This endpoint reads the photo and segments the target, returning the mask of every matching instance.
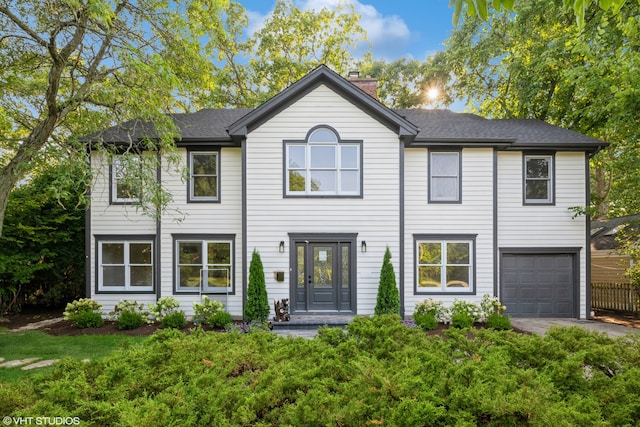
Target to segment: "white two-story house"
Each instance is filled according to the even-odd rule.
[[[474,115],[427,109],[392,110],[375,99],[375,80],[343,78],[322,65],[256,109],[209,109],[172,116],[182,135],[176,142],[187,176],[174,167],[159,167],[158,178],[174,197],[166,212],[157,220],[140,213],[118,187],[118,158],[93,151],[91,161],[95,177],[87,226],[87,295],[103,304],[107,312],[122,298],[150,304],[165,295],[176,298],[188,315],[203,295],[223,301],[231,314],[240,318],[246,299],[249,263],[253,250],[258,249],[263,262],[269,299],[290,298],[292,317],[313,314],[373,314],[384,251],[389,246],[400,293],[402,315],[411,315],[417,302],[431,297],[449,304],[456,298],[479,301],[484,294],[500,297],[513,317],[590,317],[588,217],[574,215],[570,207],[589,205],[589,157],[606,144],[601,141],[535,120],[488,120]],[[147,136],[132,121],[93,136],[96,143],[117,144]]]

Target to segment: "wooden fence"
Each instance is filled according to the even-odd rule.
[[[636,315],[640,314],[640,289],[629,283],[607,283],[597,282],[591,284],[591,300],[593,310],[608,310],[628,313],[632,313]]]

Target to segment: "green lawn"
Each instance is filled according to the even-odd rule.
[[[93,360],[103,358],[119,347],[131,345],[141,342],[148,337],[140,336],[104,335],[58,336],[49,335],[41,331],[29,331],[21,333],[5,332],[0,332],[0,355],[5,361],[35,357],[39,360],[58,359],[69,357],[81,360],[86,359]],[[26,371],[21,370],[19,366],[15,368],[0,368],[0,382],[20,380],[36,373],[42,373],[52,368],[42,368]]]

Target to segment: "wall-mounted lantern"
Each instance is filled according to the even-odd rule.
[[[361,252],[366,253],[367,251],[367,245],[366,241],[363,240],[361,243]]]
[[[284,253],[285,251],[285,243],[284,241],[280,241],[279,246],[279,251],[280,253]]]

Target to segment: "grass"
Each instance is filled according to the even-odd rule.
[[[69,357],[80,360],[85,359],[95,360],[103,358],[119,347],[132,345],[143,342],[147,337],[143,336],[103,335],[57,336],[52,336],[40,331],[35,330],[19,333],[0,331],[0,356],[7,361],[34,357],[39,360],[58,359]],[[43,373],[52,368],[41,368],[25,371],[18,367],[14,368],[0,368],[0,382],[13,381],[18,381],[37,373]]]

